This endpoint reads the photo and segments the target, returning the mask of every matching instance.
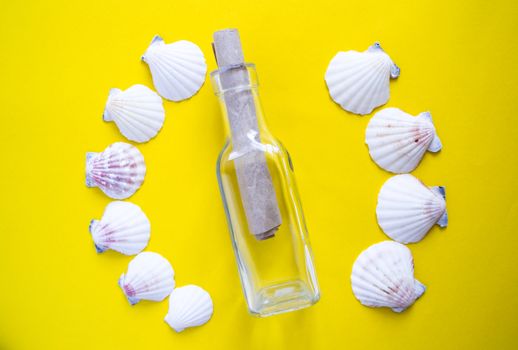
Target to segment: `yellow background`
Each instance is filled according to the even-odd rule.
[[[139,1],[114,2],[34,1],[5,1],[0,12],[0,65],[1,161],[0,349],[377,349],[518,349],[517,201],[518,73],[518,7],[515,1],[232,1]],[[266,116],[271,131],[288,147],[292,156],[312,242],[322,295],[321,301],[309,309],[262,320],[247,315],[217,185],[214,162],[225,141],[219,108],[208,79],[197,96],[180,103],[166,102],[166,124],[156,139],[139,147],[147,160],[148,172],[144,186],[129,200],[141,206],[152,222],[152,237],[148,249],[165,255],[175,267],[177,285],[192,283],[203,286],[213,297],[216,311],[208,325],[176,334],[163,321],[169,304],[143,302],[131,308],[116,283],[131,258],[112,252],[96,255],[87,227],[91,218],[99,218],[110,200],[98,190],[84,186],[84,164],[86,151],[101,151],[112,142],[124,140],[113,123],[104,123],[101,117],[109,89],[140,83],[153,87],[147,66],[139,60],[154,34],[161,34],[168,43],[185,38],[198,44],[206,55],[209,71],[216,68],[210,44],[213,31],[228,27],[239,27],[247,60],[257,64]],[[429,185],[446,185],[450,226],[445,230],[434,228],[421,243],[410,246],[415,258],[416,275],[429,289],[413,307],[402,314],[360,306],[351,293],[349,275],[353,261],[364,248],[386,238],[376,224],[375,208],[378,189],[390,175],[371,162],[363,139],[369,117],[351,116],[330,100],[323,78],[329,60],[340,50],[364,50],[377,39],[401,68],[401,77],[391,84],[391,105],[414,114],[430,109],[445,148],[437,155],[427,154],[414,174]]]

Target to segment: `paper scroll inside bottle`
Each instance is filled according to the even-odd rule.
[[[281,224],[281,217],[272,178],[266,162],[263,149],[257,146],[261,144],[256,111],[253,95],[249,89],[240,89],[250,84],[247,70],[244,65],[244,59],[238,31],[234,29],[215,31],[213,47],[219,69],[221,86],[225,92],[224,99],[232,135],[235,166],[240,193],[250,232],[259,240],[273,237]]]

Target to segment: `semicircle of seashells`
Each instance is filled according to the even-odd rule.
[[[140,143],[147,142],[152,138],[156,136],[163,126],[165,115],[162,99],[158,94],[144,85],[136,84],[125,90],[121,90],[116,88],[111,89],[106,103],[103,115],[103,120],[107,122],[114,121],[121,133],[129,140]]]
[[[446,227],[448,223],[448,217],[446,209],[445,190],[443,186],[438,186],[428,187],[415,177],[409,174],[392,176],[382,186],[378,195],[378,201],[376,211],[376,215],[379,226],[387,236],[396,241],[402,243],[415,243],[421,241],[432,227],[436,224],[441,227]]]
[[[424,112],[415,117],[397,108],[384,108],[376,113],[370,120],[366,128],[365,139],[371,158],[378,166],[387,171],[395,173],[408,173],[414,170],[420,163],[426,151],[433,152],[437,152],[442,149],[442,145],[437,133],[430,112]]]
[[[379,243],[372,245],[361,253],[354,262],[351,275],[351,283],[353,294],[363,305],[371,307],[386,307],[390,308],[395,312],[402,312],[412,305],[425,292],[426,288],[424,285],[414,278],[414,263],[412,255],[408,247],[402,244],[391,241],[384,241]]]
[[[344,52],[339,52],[333,57],[328,66],[325,75],[325,81],[332,99],[345,110],[355,114],[362,115],[370,114],[374,108],[378,107],[384,104],[388,101],[390,94],[390,79],[396,79],[400,74],[400,69],[384,51],[379,43],[376,43],[363,52],[358,52],[353,50]]]
[[[87,152],[86,157],[86,187],[98,187],[109,197],[115,199],[126,199],[133,195],[140,187],[144,180],[146,172],[146,167],[143,155],[136,147],[130,144],[122,142],[116,142],[108,146],[102,153]]]
[[[113,250],[126,255],[132,255],[137,254],[144,250],[148,243],[150,238],[150,221],[138,205],[129,202],[117,201],[113,201],[107,205],[100,220],[93,219],[90,223],[89,228],[97,252],[101,253],[107,250]]]
[[[195,44],[189,41],[183,40],[168,44],[167,45],[160,36],[156,35],[151,42],[145,53],[142,56],[142,60],[147,63],[151,72],[153,83],[155,88],[162,97],[176,102],[188,99],[198,92],[205,80],[207,68],[204,55],[200,48]]]

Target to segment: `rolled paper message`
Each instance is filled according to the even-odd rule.
[[[245,64],[239,34],[236,29],[225,29],[214,33],[213,47],[220,73],[221,88],[225,91],[224,100],[226,106],[233,142],[233,152],[240,155],[234,159],[238,183],[249,230],[258,240],[266,239],[274,236],[282,222],[274,187],[263,150],[258,149],[255,141],[261,141],[253,95],[250,88],[234,89],[240,87],[249,87],[250,81]]]

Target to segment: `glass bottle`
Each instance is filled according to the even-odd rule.
[[[280,141],[275,138],[266,127],[259,98],[257,76],[254,64],[246,64],[232,68],[244,70],[248,74],[247,85],[235,87],[230,91],[223,89],[220,78],[221,70],[217,70],[211,73],[212,84],[220,103],[225,125],[227,140],[219,156],[217,163],[217,176],[245,298],[251,315],[267,316],[311,306],[319,300],[320,294],[309,240],[301,203],[295,181],[292,162],[288,153]],[[247,149],[264,154],[275,193],[282,223],[272,238],[259,239],[250,232],[236,172],[236,159],[246,153]],[[244,90],[251,91],[257,119],[257,130],[249,130],[246,135],[248,146],[236,150],[225,102],[225,95]]]

